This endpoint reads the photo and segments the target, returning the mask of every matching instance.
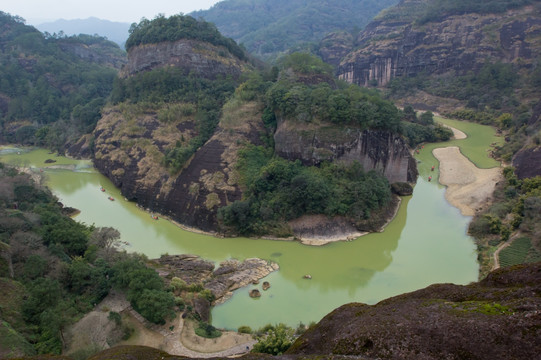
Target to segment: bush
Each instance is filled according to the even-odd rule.
[[[201,321],[198,325],[199,326],[195,329],[195,333],[199,336],[206,338],[216,338],[221,336],[222,335],[221,331],[220,331],[210,324]]]
[[[252,333],[252,329],[248,326],[240,326],[237,330],[238,333],[250,334]]]

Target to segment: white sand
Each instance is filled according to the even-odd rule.
[[[461,153],[458,147],[448,147],[444,148],[433,149],[433,153],[440,163],[440,175],[439,182],[447,187],[445,197],[451,204],[461,210],[462,214],[466,216],[473,216],[477,210],[482,208],[490,199],[494,191],[496,183],[502,179],[501,168],[483,169],[479,169],[468,159]]]

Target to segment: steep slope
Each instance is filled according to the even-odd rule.
[[[84,35],[71,37],[44,35],[31,26],[26,26],[23,19],[0,12],[0,141],[4,141],[32,145],[39,145],[62,150],[65,144],[93,130],[100,115],[99,112],[110,93],[117,70],[125,61],[125,54],[117,45],[100,37]]]
[[[356,28],[363,28],[380,10],[395,4],[397,0],[385,0],[381,1],[367,0],[358,1],[344,0],[330,2],[321,0],[313,1],[298,0],[288,1],[282,0],[269,2],[265,0],[229,0],[219,2],[208,10],[195,12],[190,14],[196,18],[201,17],[208,21],[215,23],[223,34],[243,44],[249,52],[264,58],[272,58],[292,47],[309,42],[317,42],[330,32],[340,30],[350,31]]]
[[[144,20],[133,29],[127,43],[129,61],[122,71],[112,95],[115,104],[105,109],[93,135],[95,166],[121,189],[124,196],[142,206],[169,216],[183,224],[205,230],[217,230],[217,208],[241,197],[234,165],[239,144],[246,142],[259,144],[259,133],[264,132],[259,106],[245,103],[243,121],[238,127],[220,122],[222,115],[221,108],[234,91],[239,77],[250,66],[243,60],[244,54],[234,42],[221,36],[213,25],[180,15],[166,19],[160,16],[151,22]]]
[[[531,68],[540,54],[539,37],[541,33],[541,16],[539,4],[525,6],[497,13],[496,9],[479,12],[467,10],[446,13],[443,8],[437,17],[426,10],[438,2],[434,0],[404,0],[395,8],[380,15],[362,31],[356,41],[358,49],[350,53],[342,60],[338,72],[339,77],[347,81],[364,86],[375,84],[380,86],[387,85],[393,78],[417,76],[422,73],[431,74],[444,74],[451,71],[457,75],[463,75],[471,71],[478,72],[488,60],[492,62],[514,63],[521,68]]]

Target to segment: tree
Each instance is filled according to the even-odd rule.
[[[145,289],[136,300],[133,307],[143,316],[148,320],[157,324],[164,324],[166,320],[174,317],[175,315],[173,309],[175,302],[173,295],[168,292],[157,290],[151,290]]]

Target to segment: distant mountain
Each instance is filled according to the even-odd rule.
[[[99,19],[94,17],[91,17],[87,19],[81,19],[69,20],[61,19],[51,22],[43,23],[34,27],[43,32],[56,33],[62,31],[67,35],[72,35],[87,34],[92,35],[96,34],[104,37],[118,44],[122,49],[128,37],[128,31],[130,27],[130,23],[113,22],[108,20]]]
[[[338,0],[334,1],[322,0],[226,0],[218,3],[208,10],[197,11],[190,14],[196,18],[201,17],[217,26],[221,33],[243,44],[249,52],[266,59],[274,57],[279,53],[306,42],[318,42],[328,33],[341,30],[360,30],[372,20],[381,10],[396,4],[399,0]]]

